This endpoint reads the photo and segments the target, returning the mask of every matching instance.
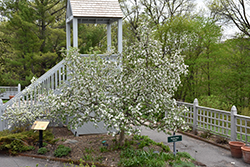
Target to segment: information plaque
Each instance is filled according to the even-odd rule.
[[[49,123],[49,121],[43,121],[45,120],[41,121],[35,121],[32,126],[31,129],[38,130],[46,130],[47,127]]]
[[[182,141],[182,136],[180,135],[176,135],[168,137],[168,142],[175,142]]]
[[[49,121],[43,120],[38,120],[34,122],[31,128],[31,129],[35,130],[39,130],[39,148],[43,147],[43,131],[46,130],[47,127],[49,123]]]

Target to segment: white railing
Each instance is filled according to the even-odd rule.
[[[48,90],[51,89],[55,90],[56,89],[58,88],[60,84],[67,80],[67,72],[66,67],[64,64],[65,61],[63,59],[62,61],[58,63],[58,64],[48,71],[35,81],[34,86],[35,88],[38,84],[42,84],[41,85],[42,90],[36,90],[36,93],[40,93],[44,88]],[[32,96],[32,95],[28,93],[27,89],[31,88],[31,84],[30,86],[26,87],[23,91],[17,94],[5,104],[2,104],[2,102],[0,102],[0,117],[2,116],[5,111],[7,107],[16,107],[16,102],[19,107],[31,106],[35,104],[36,102],[35,96]],[[0,123],[0,131],[4,130],[5,129],[9,129],[7,120],[1,120]]]
[[[21,86],[19,83],[18,86],[0,86],[0,99],[10,99],[10,96],[14,96],[19,93],[21,92]]]
[[[41,87],[41,89],[39,90],[34,91],[37,93],[41,93],[44,89],[49,90],[57,90],[60,85],[67,81],[68,77],[68,71],[64,60],[60,62],[55,66],[44,74],[39,78],[37,79],[33,85],[33,87],[36,87],[39,83]],[[17,105],[20,107],[31,106],[35,104],[36,102],[35,96],[31,94],[27,93],[27,89],[31,88],[31,84],[21,92],[17,94],[5,104],[3,104],[1,98],[0,101],[0,119],[7,107],[17,107],[13,105]],[[5,129],[9,129],[7,120],[0,120],[0,131],[4,130]],[[109,55],[111,56],[106,57],[104,58],[110,59],[112,62],[118,56],[116,55]],[[85,57],[90,56],[86,54],[83,54],[80,56]],[[105,55],[101,54],[97,56],[103,57],[107,55]],[[17,102],[18,104],[15,103]]]
[[[195,99],[193,104],[191,103],[181,102],[177,101],[177,104],[186,106],[186,107],[190,110],[183,115],[183,116],[186,122],[193,128],[193,132],[196,132],[198,129],[207,130],[215,134],[230,138],[231,141],[235,141],[237,140],[242,141],[246,143],[250,143],[250,117],[245,116],[237,114],[237,110],[235,106],[232,107],[231,112],[227,111],[210,108],[204,107],[198,105],[198,101],[199,100]]]

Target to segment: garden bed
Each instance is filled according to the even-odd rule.
[[[66,128],[50,128],[49,131],[53,133],[53,139],[44,139],[44,145],[43,150],[47,150],[44,152],[42,152],[38,145],[38,139],[35,141],[28,140],[25,142],[29,143],[29,148],[32,144],[33,149],[29,151],[22,152],[20,155],[47,159],[71,163],[79,164],[79,160],[81,159],[90,164],[95,163],[96,166],[129,166],[129,164],[137,163],[139,164],[144,163],[148,163],[155,164],[155,166],[172,166],[176,163],[193,164],[201,164],[193,160],[188,153],[179,153],[175,158],[168,147],[162,143],[157,143],[153,141],[146,136],[141,136],[137,135],[131,136],[126,136],[125,144],[123,146],[119,146],[116,142],[119,136],[113,137],[109,135],[104,134],[94,135],[87,135],[76,137],[73,134],[73,133]],[[69,154],[61,156],[62,157],[55,156],[55,152],[60,145],[71,150]],[[33,137],[29,137],[26,139],[30,139]],[[163,162],[162,159],[166,159]],[[160,160],[157,158],[161,158]]]

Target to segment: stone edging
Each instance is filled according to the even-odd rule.
[[[194,138],[208,143],[216,146],[219,147],[223,148],[227,150],[230,150],[230,148],[217,143],[213,142],[210,141],[200,137],[196,135],[181,131],[179,131],[177,132],[188,136]]]
[[[59,158],[51,157],[40,155],[33,155],[35,154],[31,155],[31,154],[20,153],[17,155],[22,156],[36,158],[45,159],[53,161],[58,161],[64,163],[72,163],[78,165],[80,164],[80,161],[78,160],[67,159],[63,158]],[[88,162],[82,162],[83,165],[87,165],[87,164],[91,166],[93,164],[97,167],[109,167],[103,164]]]

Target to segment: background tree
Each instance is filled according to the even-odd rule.
[[[231,104],[235,104],[241,113],[244,108],[248,108],[249,104],[249,88],[250,90],[249,84],[250,72],[249,74],[250,68],[249,60],[250,56],[249,55],[250,43],[248,38],[240,37],[236,39],[231,39],[220,45],[220,51],[221,55],[218,59],[220,66],[216,67],[219,72],[217,74],[221,82],[217,86],[219,94],[225,95],[220,99],[223,101],[227,101]]]
[[[185,62],[188,66],[189,71],[187,76],[182,76],[182,84],[179,88],[175,95],[177,99],[189,102],[191,102],[196,98],[203,96],[209,96],[212,94],[215,80],[215,76],[216,70],[213,69],[216,65],[216,55],[217,45],[219,42],[221,35],[221,31],[220,27],[216,25],[214,20],[202,17],[189,17],[173,17],[172,20],[167,21],[164,25],[159,26],[157,33],[157,37],[163,42],[163,46],[162,50],[166,55],[170,55],[174,54],[179,51],[183,55],[185,55]]]
[[[78,37],[79,37],[79,45],[80,53],[81,53],[85,54],[90,52],[91,48],[95,48],[99,50],[99,52],[104,53],[107,49],[107,40],[106,36],[107,36],[106,30],[107,32],[106,25],[102,25],[98,24],[99,25],[91,24],[82,24],[80,25],[79,26],[79,32],[83,32],[85,33],[80,33]],[[111,26],[114,27],[114,26],[115,25]],[[113,32],[112,35],[114,34]],[[114,29],[113,27],[112,29]],[[114,39],[113,37],[112,39]]]
[[[25,1],[27,0],[13,1],[3,0],[1,2],[2,16],[7,21],[3,21],[1,25],[2,38],[6,41],[4,44],[5,46],[9,45],[8,50],[5,49],[3,58],[5,63],[5,66],[1,75],[3,79],[2,84],[7,85],[16,85],[20,83],[24,86],[28,85],[32,76],[40,76],[49,69],[53,67],[60,59],[60,50],[62,46],[65,46],[65,31],[61,28],[65,27],[64,15],[65,11],[65,2],[57,0],[43,0]]]
[[[125,17],[124,18],[127,29],[129,29],[133,35],[133,36],[138,38],[140,36],[137,33],[137,29],[140,23],[145,21],[150,22],[149,26],[153,27],[156,25],[163,24],[171,19],[176,16],[189,16],[191,11],[195,9],[194,6],[196,5],[191,1],[193,0],[169,0],[171,1],[163,0],[119,0],[124,15]],[[131,38],[126,38],[126,35],[124,39],[131,40]]]
[[[244,34],[249,37],[250,37],[250,30],[249,15],[250,5],[248,0],[210,0],[212,1],[208,1],[208,6],[211,11],[214,15],[216,17],[222,21],[224,22],[228,22],[232,23]]]

